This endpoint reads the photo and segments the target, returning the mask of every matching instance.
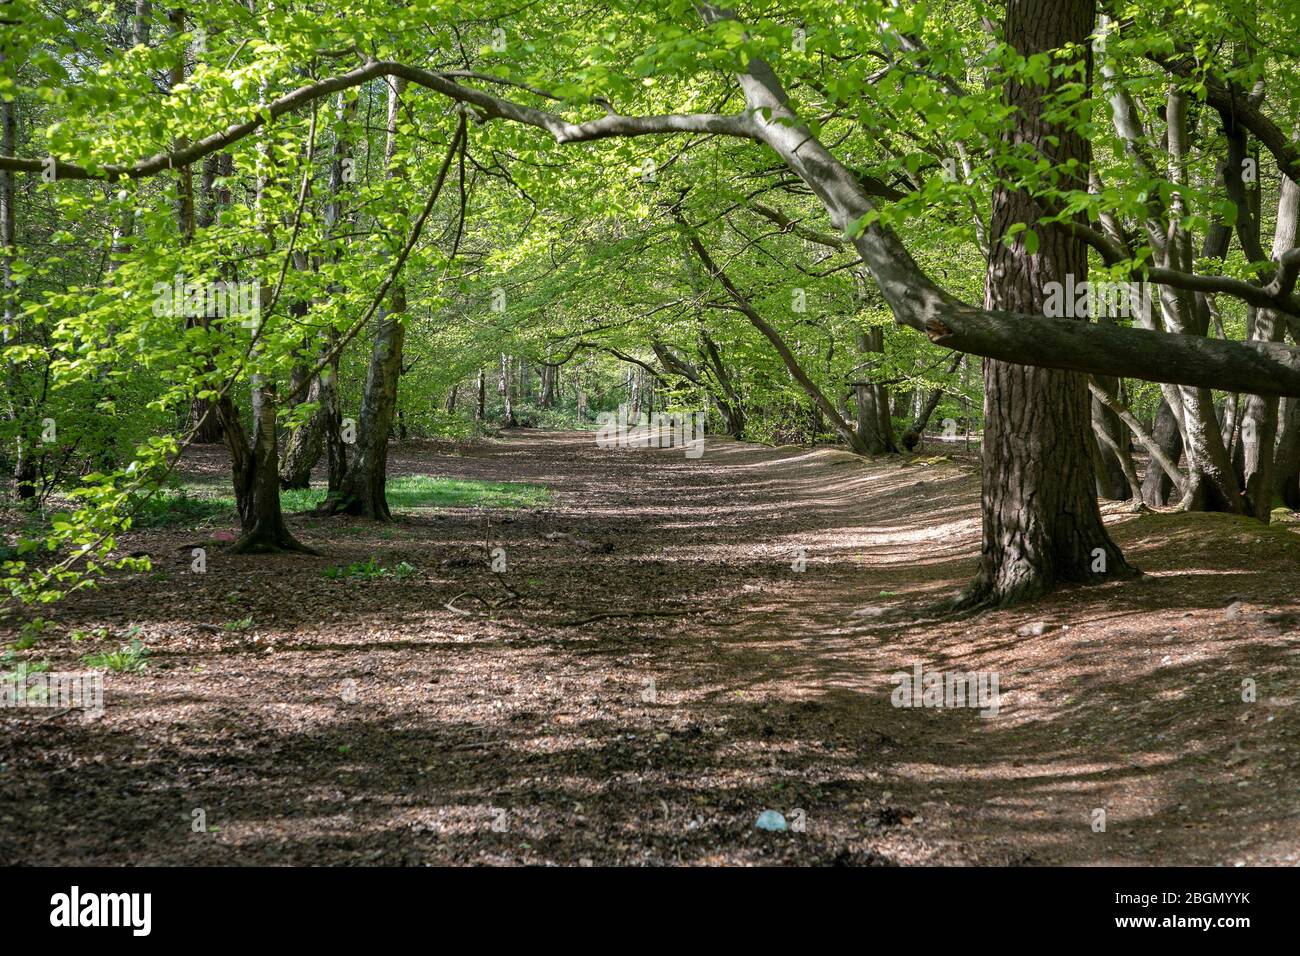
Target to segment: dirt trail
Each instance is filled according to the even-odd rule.
[[[191,531],[134,532],[122,547],[153,554],[156,570],[77,595],[47,614],[65,628],[137,626],[153,662],[143,673],[107,675],[104,716],[0,710],[0,863],[188,864],[707,863],[1116,863],[1293,864],[1300,860],[1299,539],[1291,531],[1218,515],[1111,515],[1113,531],[1145,579],[1059,594],[1019,612],[937,621],[924,610],[962,587],[978,549],[978,479],[971,464],[859,460],[836,450],[775,449],[711,440],[699,461],[672,450],[600,450],[591,435],[517,431],[490,445],[393,448],[392,472],[540,483],[555,492],[549,507],[509,512],[459,508],[404,516],[393,526],[299,516],[290,522],[325,558],[210,556],[206,575],[189,573]],[[893,707],[891,675],[920,663],[928,670],[997,672],[1000,711]],[[417,568],[408,578],[327,579],[325,568],[371,557]],[[76,669],[78,656],[114,643],[51,641],[37,649],[57,669]],[[761,810],[781,810],[803,832],[766,833],[753,826]],[[223,480],[221,455],[209,450],[187,464],[193,474]],[[504,548],[506,572],[490,573],[489,552]],[[1256,682],[1257,702],[1241,701],[1245,678]]]

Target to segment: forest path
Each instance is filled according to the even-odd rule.
[[[773,448],[710,439],[700,460],[673,449],[599,450],[591,434],[516,430],[489,444],[393,446],[389,472],[546,484],[553,498],[544,508],[509,511],[458,508],[402,513],[394,526],[297,515],[290,525],[325,557],[210,555],[205,575],[188,573],[194,530],[134,531],[122,547],[150,551],[156,570],[80,594],[44,613],[66,628],[133,628],[152,654],[148,670],[107,676],[103,717],[0,711],[0,861],[48,863],[933,863],[1295,863],[1300,857],[1300,698],[1297,536],[1222,515],[1112,515],[1112,530],[1146,579],[1060,593],[1022,610],[942,621],[924,611],[968,580],[979,545],[978,480],[972,462],[862,461],[837,450]],[[1000,710],[893,707],[894,673],[930,670],[997,673]],[[414,566],[408,577],[328,578],[325,570],[375,556],[384,567]],[[185,466],[193,479],[224,482],[221,450],[199,448]],[[78,669],[77,656],[112,641],[41,645],[54,670]],[[802,832],[766,833],[753,826],[763,809],[781,810]],[[504,548],[506,572],[490,573],[489,552]],[[1256,681],[1258,702],[1241,702],[1242,679]],[[208,832],[193,832],[194,811],[203,810]]]

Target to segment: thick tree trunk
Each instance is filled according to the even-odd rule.
[[[875,455],[898,452],[890,411],[888,387],[880,383],[861,382],[854,386],[856,410],[856,433],[869,454]],[[878,327],[873,327],[858,335],[857,344],[859,352],[865,354],[884,354],[883,331]],[[865,374],[869,369],[861,369],[859,375]]]
[[[392,519],[385,493],[386,466],[389,436],[394,417],[405,329],[400,319],[406,303],[401,289],[395,288],[390,295],[391,310],[380,314],[380,326],[375,336],[360,415],[357,424],[357,439],[345,477],[329,508],[334,513],[345,513],[383,521]]]
[[[1187,460],[1188,488],[1183,504],[1187,510],[1243,513],[1244,505],[1240,487],[1223,441],[1210,390],[1185,386],[1175,386],[1182,402],[1182,439]]]
[[[1087,447],[1090,408],[1085,377],[1077,373],[984,360],[985,422],[983,449],[983,546],[978,574],[959,602],[965,608],[1008,605],[1040,596],[1062,582],[1091,583],[1134,573],[1109,537],[1097,507],[1092,466]],[[1032,255],[1024,246],[1023,233],[1011,247],[1002,240],[1012,225],[1035,222],[1046,212],[1026,193],[998,187],[992,198],[991,252],[986,290],[986,308],[1043,315],[1047,283],[1086,280],[1087,250],[1063,228],[1038,228],[1039,247]],[[1007,7],[1006,40],[1024,57],[1078,43],[1084,50],[1094,22],[1091,0],[1010,0]],[[1075,162],[1084,168],[1089,158],[1088,144],[1073,132],[1044,118],[1041,87],[1011,82],[1007,102],[1018,109],[1011,141],[1028,144],[1055,164]],[[1086,169],[1079,174],[1086,189]]]
[[[243,502],[241,513],[242,536],[231,548],[232,553],[274,553],[288,551],[315,554],[314,550],[297,541],[285,524],[281,508],[276,426],[277,422],[276,398],[273,385],[255,378],[252,391],[253,424],[254,428],[251,444],[241,467],[243,486],[237,490],[237,499]]]

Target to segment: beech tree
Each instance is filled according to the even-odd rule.
[[[753,426],[743,390],[780,368],[815,418],[859,454],[887,453],[897,447],[882,368],[892,361],[880,326],[859,320],[876,300],[936,369],[962,354],[984,359],[984,542],[980,569],[962,603],[979,608],[1034,597],[1061,582],[1093,582],[1133,573],[1103,528],[1096,500],[1098,478],[1117,496],[1139,493],[1124,427],[1164,473],[1143,495],[1198,506],[1269,517],[1277,473],[1278,397],[1300,395],[1300,352],[1283,341],[1299,316],[1293,197],[1300,155],[1284,120],[1297,83],[1259,36],[1296,21],[1289,4],[1263,2],[1226,19],[1176,6],[1013,0],[995,18],[977,4],[942,11],[882,3],[729,8],[677,0],[654,14],[614,7],[598,27],[574,10],[502,12],[489,4],[380,6],[358,1],[302,30],[304,8],[198,9],[173,17],[167,38],[114,53],[90,26],[55,24],[43,9],[19,2],[14,17],[32,39],[7,55],[7,98],[57,101],[61,115],[22,151],[7,137],[0,170],[75,196],[104,182],[121,192],[104,210],[110,220],[147,208],[143,229],[162,229],[164,205],[177,209],[174,250],[117,248],[112,287],[26,305],[31,322],[59,324],[67,340],[111,343],[71,372],[90,375],[127,342],[146,341],[161,376],[159,404],[211,402],[229,443],[247,550],[299,548],[280,516],[280,484],[301,485],[315,458],[322,423],[330,452],[330,509],[386,519],[385,465],[390,428],[409,398],[399,387],[414,291],[423,315],[470,313],[487,319],[462,356],[446,350],[441,396],[475,373],[481,410],[484,366],[495,363],[505,420],[517,419],[512,380],[596,351],[647,380],[701,391],[734,436]],[[160,275],[175,271],[246,276],[264,292],[256,329],[219,317],[184,328],[180,346],[159,346],[164,322],[118,319]],[[580,269],[629,241],[673,268],[654,281],[684,288],[671,336],[654,328],[656,314],[559,317],[567,293],[596,281]],[[355,91],[387,89],[387,124],[363,124],[384,137],[385,167],[352,202],[332,170],[350,158],[335,132],[332,153],[320,146],[320,113]],[[840,256],[854,327],[798,318],[759,303],[794,288],[795,269],[834,282],[791,254],[763,275],[750,259],[797,240]],[[1050,286],[1086,283],[1090,275],[1154,288],[1155,309],[1130,320],[1049,314]],[[911,230],[924,216],[947,218],[986,278],[983,299]],[[374,323],[353,449],[337,441],[349,344]],[[232,165],[199,189],[233,188],[226,216],[195,223],[191,169],[228,155]],[[1126,403],[1126,380],[1158,383],[1165,417],[1141,420]],[[507,243],[468,225],[479,202],[498,223],[517,213],[520,237]],[[1276,177],[1273,249],[1264,254],[1259,183]],[[279,468],[281,409],[293,409],[292,467]],[[344,203],[369,235],[341,252]],[[80,43],[115,69],[87,69],[66,52]],[[1236,395],[1226,442],[1215,391]],[[717,170],[720,159],[758,185],[747,192]],[[250,433],[234,401],[246,389],[254,412]],[[741,214],[776,230],[768,237],[744,231]],[[161,447],[135,475],[166,467]],[[153,73],[171,69],[166,95],[158,97]],[[519,295],[501,276],[518,276],[534,288]],[[24,320],[6,296],[6,327]],[[607,233],[574,235],[579,220]],[[455,202],[439,202],[450,178]],[[628,220],[647,227],[628,239]]]

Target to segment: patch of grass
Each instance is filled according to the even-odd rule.
[[[338,565],[330,567],[323,572],[325,577],[332,579],[355,578],[370,579],[383,577],[406,578],[416,573],[418,569],[404,560],[392,568],[387,568],[380,564],[376,557],[372,556],[363,562],[354,562],[346,566]]]
[[[162,491],[141,504],[133,519],[133,526],[139,528],[190,527],[222,521],[229,517],[228,513],[234,506],[233,498],[228,499],[203,497],[189,493],[185,488],[178,491]]]
[[[506,483],[444,478],[417,475],[400,478],[389,485],[388,498],[391,506],[416,508],[423,507],[461,507],[470,506],[504,508],[522,508],[542,506],[550,501],[550,491],[545,486],[510,482]]]
[[[390,507],[395,511],[416,511],[424,509],[452,507],[523,508],[543,506],[550,501],[550,490],[543,486],[523,483],[482,481],[422,475],[409,475],[392,478],[387,484],[386,494]],[[227,495],[204,497],[183,493],[167,500],[178,502],[178,516],[172,523],[183,524],[187,514],[195,516],[195,524],[217,513],[228,520],[235,508],[234,497]],[[326,498],[324,489],[288,489],[281,492],[282,509],[287,513],[299,513],[313,510]],[[195,501],[202,502],[202,507],[195,507]]]
[[[32,674],[51,671],[51,663],[47,660],[36,662],[29,662],[19,659],[11,649],[0,655],[0,682],[13,683],[15,687],[12,692],[16,695],[18,684],[25,684],[27,677]],[[33,698],[31,687],[27,691],[30,700],[37,700],[44,699],[39,692]],[[12,666],[15,670],[7,670]]]
[[[18,650],[27,650],[34,646],[50,627],[52,622],[39,617],[25,623],[20,627],[19,637],[14,644],[14,648]]]
[[[81,660],[87,666],[93,668],[106,668],[115,672],[136,672],[144,670],[148,664],[149,651],[137,637],[117,651],[86,655]]]
[[[249,630],[254,626],[254,619],[250,616],[240,619],[226,622],[221,625],[223,630],[231,632],[241,632]]]
[[[48,671],[51,665],[48,660],[40,662],[26,662],[16,654],[14,650],[10,649],[0,653],[0,669],[20,664],[24,673],[32,673]],[[0,680],[7,680],[14,681],[18,679],[18,673],[7,671],[0,671]]]

